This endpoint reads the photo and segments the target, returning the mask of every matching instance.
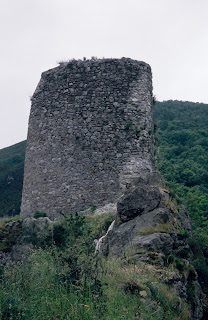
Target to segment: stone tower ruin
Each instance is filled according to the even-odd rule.
[[[22,216],[32,216],[37,211],[47,213],[48,217],[55,218],[61,212],[65,213],[83,210],[93,207],[101,207],[109,203],[115,203],[123,191],[127,183],[140,175],[141,171],[146,170],[152,171],[152,152],[153,148],[152,137],[153,126],[152,115],[152,78],[150,66],[143,62],[122,58],[123,59],[73,60],[67,63],[61,63],[58,67],[44,72],[32,98],[32,104],[29,122],[21,213]]]

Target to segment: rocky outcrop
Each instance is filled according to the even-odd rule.
[[[0,234],[0,267],[18,262],[21,263],[25,261],[33,248],[36,247],[40,247],[43,245],[48,233],[48,227],[53,223],[50,219],[46,217],[36,219],[32,218],[27,218],[23,220],[11,221],[5,224],[2,228]]]
[[[158,187],[154,186],[139,184],[135,186],[134,186],[126,191],[122,198],[120,200],[117,205],[117,210],[118,214],[117,218],[122,222],[126,222],[151,211],[152,211],[158,207],[161,201],[161,194]]]
[[[191,231],[191,226],[189,217],[184,207],[171,200],[168,190],[162,188],[162,179],[158,173],[154,173],[146,172],[145,174],[128,185],[126,191],[117,203],[117,212],[114,227],[102,241],[104,243],[99,247],[105,255],[113,255],[119,257],[126,254],[127,251],[131,250],[136,258],[139,259],[144,255],[139,253],[145,250],[157,252],[166,256],[175,253],[183,248],[187,247],[187,236]]]
[[[11,247],[15,244],[17,239],[20,235],[22,231],[22,225],[23,223],[21,219],[20,220],[14,221],[9,221],[8,223],[2,224],[2,226],[0,228],[0,258],[2,254],[3,256],[4,254],[4,253],[9,251]]]
[[[188,244],[187,238],[192,236],[190,219],[184,207],[172,198],[168,190],[164,188],[163,182],[159,173],[153,172],[143,172],[141,176],[128,185],[125,192],[118,202],[117,207],[117,212],[115,220],[109,229],[106,235],[99,240],[96,246],[97,251],[107,256],[111,256],[119,258],[126,258],[153,264],[163,267],[173,259],[176,263],[177,268],[181,271],[184,269],[192,270],[191,277],[188,270],[186,278],[181,272],[180,278],[173,280],[172,284],[182,301],[188,299],[189,301],[188,293],[190,285],[194,294],[193,293],[191,304],[192,319],[198,320],[202,318],[203,311],[202,306],[203,293],[197,280],[197,275],[194,269],[191,265],[192,252]]]

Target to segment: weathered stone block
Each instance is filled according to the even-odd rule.
[[[127,190],[123,197],[120,200],[117,205],[117,210],[119,219],[123,222],[125,222],[129,220],[134,219],[136,216],[144,214],[157,208],[160,203],[161,199],[161,194],[158,187],[154,186],[140,185],[132,189]]]

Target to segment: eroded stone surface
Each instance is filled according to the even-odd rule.
[[[173,202],[171,205],[171,200],[167,190],[161,188],[162,180],[158,172],[153,172],[149,173],[146,171],[128,185],[124,194],[118,202],[117,209],[117,213],[114,226],[102,240],[99,251],[106,255],[111,255],[119,257],[130,254],[138,259],[141,252],[142,259],[146,259],[145,252],[154,252],[161,253],[164,257],[180,251],[185,248],[190,249],[187,243],[186,237],[183,236],[185,231],[191,235],[191,228],[190,219],[184,207],[180,205],[180,210],[177,209]]]
[[[158,207],[161,201],[161,194],[158,187],[154,186],[143,185],[139,185],[133,189],[134,190],[128,190],[128,188],[124,195],[119,201],[117,205],[117,211],[119,219],[123,222],[125,222],[134,218],[139,215],[145,214],[145,213],[153,210]]]
[[[30,116],[25,164],[24,183],[21,212],[21,216],[33,216],[35,211],[46,212],[50,218],[56,218],[61,210],[65,213],[83,210],[93,207],[99,208],[109,203],[115,203],[129,182],[144,170],[152,171],[152,152],[153,148],[152,137],[153,126],[152,115],[152,79],[150,66],[143,62],[124,58],[120,59],[109,59],[78,61],[73,61],[63,64],[58,67],[43,73],[39,84],[32,98],[32,104]]]

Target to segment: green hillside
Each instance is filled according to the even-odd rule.
[[[158,140],[158,151],[156,155],[156,160],[157,166],[167,181],[171,183],[177,193],[178,196],[188,209],[192,222],[194,228],[200,236],[200,241],[205,242],[207,247],[208,241],[208,153],[208,105],[200,103],[196,103],[176,101],[167,101],[165,102],[157,102],[155,107],[154,114],[155,121],[158,128],[157,132]]]
[[[20,212],[20,208],[22,189],[23,179],[24,161],[25,155],[26,141],[24,141],[9,147],[0,150],[0,217],[7,215],[9,216],[17,214]]]
[[[155,157],[156,166],[169,183],[178,200],[184,204],[188,210],[191,219],[194,232],[194,242],[197,246],[190,243],[195,256],[193,264],[197,271],[204,292],[208,293],[208,105],[200,103],[196,103],[176,101],[167,101],[165,102],[157,102],[154,111],[154,119],[157,127],[156,134],[158,147]]]

